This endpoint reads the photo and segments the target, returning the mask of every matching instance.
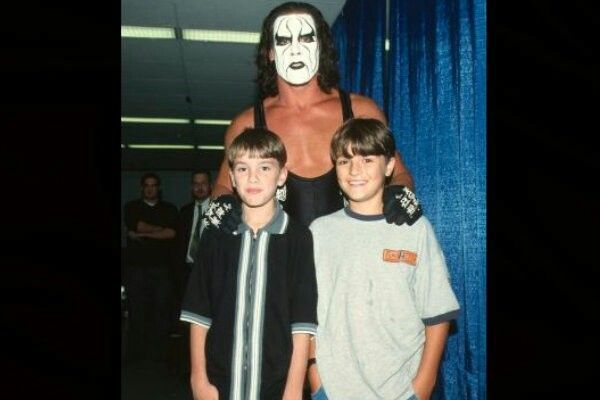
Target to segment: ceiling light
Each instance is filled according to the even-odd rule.
[[[201,150],[224,150],[224,146],[222,145],[200,145],[196,147]]]
[[[134,149],[194,149],[194,145],[186,145],[166,144],[129,144],[128,147]]]
[[[206,125],[229,125],[231,122],[231,120],[227,120],[207,119],[195,119],[193,124]]]
[[[214,30],[190,29],[182,29],[182,36],[184,40],[216,42],[243,43],[255,44],[259,43],[260,33],[256,32],[236,31]]]
[[[121,149],[127,148],[126,147],[126,145],[122,144],[121,145]]]
[[[155,123],[178,124],[186,124],[190,123],[190,119],[168,118],[153,118],[131,117],[121,117],[121,122],[132,123]]]
[[[175,39],[175,32],[174,28],[160,27],[153,27],[131,26],[121,26],[121,37],[134,38],[141,38],[164,39]]]
[[[385,51],[389,51],[390,47],[390,43],[389,39],[385,39],[385,43],[384,48]]]

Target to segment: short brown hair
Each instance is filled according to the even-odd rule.
[[[284,166],[287,160],[287,154],[284,146],[280,139],[275,133],[263,128],[246,128],[242,133],[237,136],[226,150],[227,159],[229,167],[232,168],[236,158],[241,155],[247,153],[252,158],[273,158],[277,160],[280,167]]]
[[[384,155],[387,161],[393,157],[396,149],[394,139],[391,132],[381,121],[370,118],[355,118],[347,121],[337,130],[332,139],[330,150],[330,156],[333,161],[342,156],[350,158],[354,155]],[[348,147],[350,147],[352,154],[348,153]]]

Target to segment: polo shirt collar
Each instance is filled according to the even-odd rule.
[[[271,234],[282,234],[286,231],[289,219],[289,217],[282,207],[278,200],[276,203],[276,209],[274,215],[270,221],[263,227],[259,229],[257,233],[265,231]],[[239,224],[236,233],[241,234],[249,230],[251,231],[251,228],[243,221]]]

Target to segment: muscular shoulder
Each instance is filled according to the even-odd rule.
[[[128,211],[134,210],[139,208],[141,204],[141,200],[139,199],[129,200],[124,206],[124,210],[127,212]]]
[[[375,101],[370,98],[369,97],[354,93],[351,93],[350,95],[354,116],[357,118],[374,118],[379,120],[387,124],[387,120],[383,112],[375,102]]]

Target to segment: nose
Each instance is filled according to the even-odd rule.
[[[292,55],[299,55],[301,52],[301,47],[299,42],[297,38],[293,38],[290,50]]]
[[[249,171],[249,175],[248,176],[249,182],[256,183],[254,182],[258,182],[258,170],[256,169],[251,168]]]
[[[361,172],[362,168],[362,164],[359,160],[353,159],[351,160],[350,161],[350,172],[349,170],[350,175],[359,175]]]

